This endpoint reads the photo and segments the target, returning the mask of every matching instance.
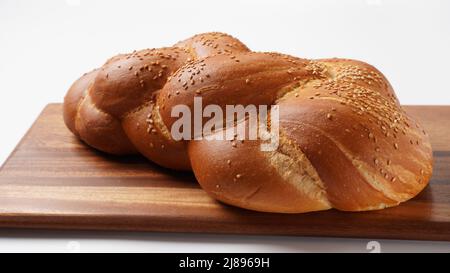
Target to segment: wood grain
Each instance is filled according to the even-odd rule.
[[[215,201],[200,189],[191,173],[183,173],[166,170],[155,165],[138,156],[116,157],[97,152],[80,143],[65,127],[63,123],[60,104],[51,104],[46,107],[35,123],[19,144],[0,170],[0,227],[111,230],[123,230],[249,234],[328,236],[450,241],[450,106],[407,106],[407,111],[421,121],[429,133],[434,151],[434,173],[430,185],[417,197],[397,207],[371,212],[349,213],[334,210],[296,215],[286,215],[254,212],[228,206]]]

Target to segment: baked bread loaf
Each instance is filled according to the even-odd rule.
[[[74,83],[66,95],[64,103],[64,119],[68,128],[88,145],[105,152],[118,155],[140,153],[157,164],[174,170],[192,170],[202,188],[215,199],[238,207],[267,212],[294,213],[324,210],[332,208],[347,211],[375,210],[397,205],[415,196],[428,184],[432,171],[432,151],[427,135],[421,126],[403,111],[388,81],[377,69],[360,61],[344,59],[309,60],[276,53],[264,53],[252,52],[238,40],[223,33],[207,33],[198,35],[167,48],[143,50],[111,58],[100,68],[86,74]],[[169,131],[177,119],[171,116],[172,107],[182,104],[193,110],[195,97],[201,97],[204,105],[216,104],[223,108],[227,105],[279,105],[279,147],[273,151],[260,151],[260,140],[189,140],[175,141]],[[237,121],[248,124],[248,118]]]

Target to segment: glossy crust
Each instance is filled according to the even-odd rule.
[[[118,154],[134,153],[138,151],[154,162],[169,168],[187,170],[192,169],[203,189],[215,198],[231,205],[259,211],[290,213],[308,212],[333,208],[348,211],[375,210],[397,205],[415,196],[427,185],[432,173],[432,152],[428,138],[421,126],[403,111],[390,85],[384,76],[373,67],[360,61],[341,59],[307,60],[280,54],[250,52],[245,45],[228,35],[217,33],[208,33],[195,36],[170,48],[141,51],[112,58],[101,68],[85,75],[72,86],[65,99],[65,120],[68,128],[88,144],[103,151]],[[213,141],[209,140],[173,141],[168,130],[177,119],[170,116],[173,105],[185,104],[193,110],[193,97],[203,97],[203,105],[216,104],[223,108],[227,105],[278,105],[280,109],[280,144],[275,151],[261,152],[259,141]]]
[[[191,170],[184,143],[173,141],[167,132],[167,128],[158,119],[158,111],[154,106],[157,94],[172,74],[182,66],[203,57],[218,54],[225,54],[250,51],[247,47],[235,38],[223,33],[204,33],[180,42],[170,48],[147,49],[127,54],[121,54],[110,59],[102,67],[84,75],[72,85],[65,97],[64,104],[64,119],[67,126],[72,132],[89,145],[97,149],[105,152],[119,155],[140,153],[156,163],[165,167],[180,170]]]

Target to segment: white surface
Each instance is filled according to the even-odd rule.
[[[450,252],[450,243],[444,242],[429,242],[382,240],[377,241],[371,240],[328,238],[317,238],[270,236],[243,236],[161,233],[100,232],[27,231],[7,230],[0,230],[0,253],[9,251],[18,252],[120,252],[128,251],[137,252],[217,252],[221,253],[238,252],[255,252],[259,253],[270,252],[361,252],[369,253],[390,252]]]
[[[341,0],[277,1],[273,0],[233,1],[110,1],[75,0],[31,1],[0,0],[0,120],[2,127],[0,142],[0,162],[3,162],[46,104],[61,101],[69,85],[84,72],[102,64],[109,56],[141,48],[167,46],[196,33],[211,31],[223,31],[238,37],[252,49],[262,51],[278,51],[308,58],[344,57],[364,60],[378,67],[390,80],[403,104],[450,104],[450,91],[448,85],[450,35],[450,1],[372,0]],[[355,240],[312,238],[212,236],[159,234],[121,234],[85,233],[79,234],[28,232],[2,232],[0,234],[0,251],[66,251],[68,241],[77,240],[84,251],[331,251],[366,251],[367,240]],[[450,251],[448,243],[382,241],[387,251]]]

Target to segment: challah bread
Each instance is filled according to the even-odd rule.
[[[307,60],[280,54],[250,52],[245,45],[228,35],[213,33],[195,36],[171,48],[138,52],[113,58],[101,68],[85,75],[73,85],[66,96],[64,113],[67,126],[79,137],[91,146],[109,153],[120,154],[140,152],[152,161],[172,169],[192,169],[200,185],[210,196],[231,205],[259,211],[289,213],[307,212],[334,208],[347,211],[375,210],[397,205],[415,196],[428,184],[432,171],[432,151],[427,135],[420,125],[403,111],[390,85],[384,76],[372,66],[358,61],[342,59]],[[170,114],[175,105],[185,105],[194,112],[194,97],[201,97],[204,105],[216,104],[223,108],[227,105],[277,105],[279,109],[279,145],[275,151],[260,151],[260,140],[192,140],[176,141],[171,138],[170,129],[177,120]],[[158,69],[164,62],[165,68],[149,74],[148,69],[160,56]],[[149,52],[162,52],[151,58],[145,55]],[[252,126],[246,118],[236,122]],[[220,129],[212,134],[224,134]]]
[[[72,132],[89,145],[99,150],[109,153],[118,155],[140,153],[156,163],[168,168],[183,170],[191,170],[184,143],[172,140],[167,128],[158,118],[158,109],[154,107],[155,98],[170,76],[178,69],[188,62],[207,56],[218,54],[227,54],[250,51],[247,47],[238,40],[228,35],[221,33],[204,33],[180,42],[173,47],[156,49],[147,49],[127,54],[122,54],[110,59],[100,68],[86,74],[76,81],[69,90],[64,101],[64,119],[67,126]]]

